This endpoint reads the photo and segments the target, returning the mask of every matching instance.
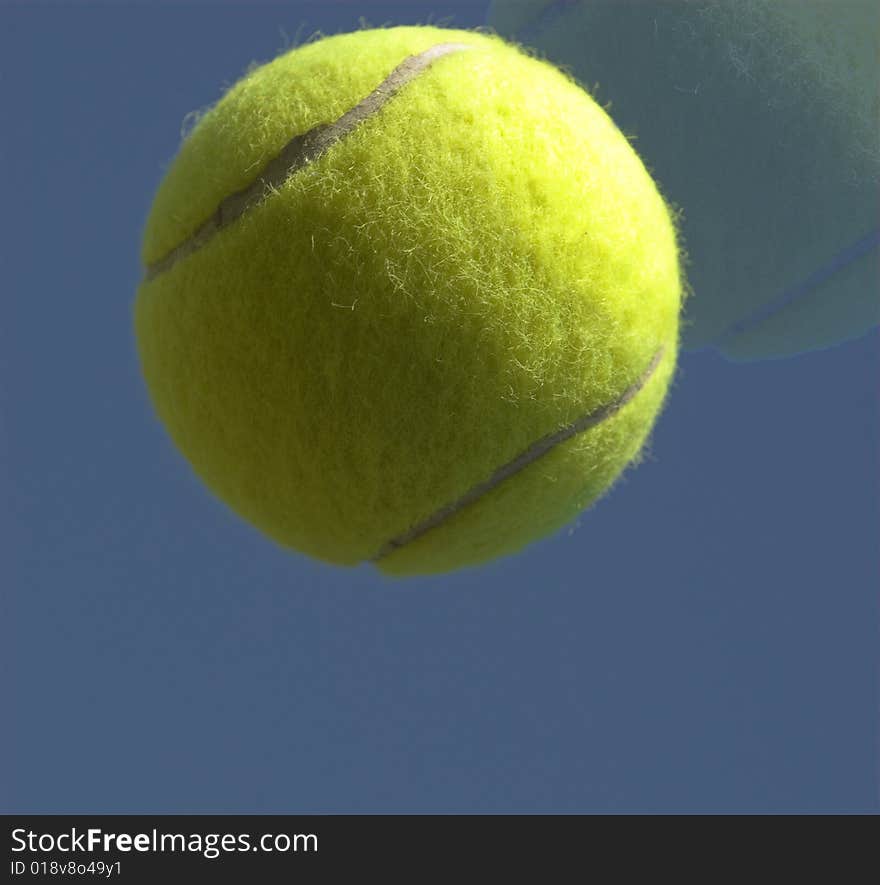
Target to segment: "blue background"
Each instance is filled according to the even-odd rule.
[[[446,20],[455,27],[482,24],[485,4],[324,4],[109,7],[0,6],[0,92],[4,205],[0,218],[0,578],[2,589],[3,774],[0,811],[110,811],[878,811],[878,334],[793,360],[734,365],[709,352],[683,355],[675,388],[654,435],[649,459],[573,527],[491,566],[436,578],[393,582],[368,568],[332,568],[277,548],[219,504],[200,485],[152,415],[137,364],[131,321],[142,223],[188,112],[211,104],[254,60],[263,61],[317,29],[332,32],[373,24]]]

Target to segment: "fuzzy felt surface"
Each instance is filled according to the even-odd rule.
[[[231,90],[188,136],[159,190],[144,234],[143,259],[148,267],[192,235],[228,194],[247,186],[291,138],[321,124],[331,124],[378,86],[407,57],[451,40],[472,47],[438,59],[365,121],[196,250],[140,286],[134,309],[140,359],[154,406],[176,444],[215,494],[278,542],[328,561],[349,565],[374,558],[383,546],[490,476],[539,439],[616,399],[664,347],[661,364],[638,395],[610,418],[552,450],[437,527],[377,563],[391,574],[445,571],[510,553],[568,521],[603,492],[638,453],[659,411],[675,364],[682,283],[672,215],[630,144],[596,103],[560,71],[495,38],[471,32],[411,26],[341,35],[301,47],[252,72]]]

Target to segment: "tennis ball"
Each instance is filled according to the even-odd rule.
[[[146,225],[142,254],[146,270],[134,307],[139,356],[155,410],[179,448],[213,492],[276,541],[324,560],[347,565],[370,561],[392,575],[442,572],[512,552],[565,524],[606,489],[640,450],[658,413],[674,369],[682,282],[672,214],[630,144],[596,103],[563,73],[493,36],[421,26],[342,34],[304,45],[249,73],[191,131],[161,184]]]
[[[689,266],[690,282],[699,295],[690,305],[681,343],[685,349],[712,347],[736,362],[785,357],[838,344],[866,333],[880,323],[880,7],[876,0],[682,0],[660,3],[623,3],[618,0],[493,0],[487,21],[501,33],[530,45],[599,90],[618,125],[635,136],[668,193],[685,208],[681,231],[694,259]]]

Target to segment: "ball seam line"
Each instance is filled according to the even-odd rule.
[[[201,224],[191,236],[173,248],[164,257],[146,267],[145,280],[150,281],[205,245],[216,233],[234,222],[280,186],[288,177],[320,157],[336,143],[377,112],[404,87],[433,64],[437,59],[454,52],[474,48],[467,43],[439,43],[420,53],[407,57],[368,95],[332,123],[320,124],[288,141],[278,154],[269,160],[255,180],[245,187],[226,196],[206,221]]]
[[[732,343],[737,337],[781,313],[786,308],[814,293],[818,288],[858,260],[868,255],[880,245],[880,227],[867,234],[837,253],[828,263],[815,270],[794,286],[785,290],[775,298],[729,326],[716,336],[711,345],[720,349]]]
[[[612,417],[638,394],[653,376],[662,359],[665,349],[661,345],[639,378],[614,400],[581,417],[574,422],[540,438],[513,459],[495,470],[489,478],[475,485],[455,501],[441,508],[413,527],[387,542],[369,561],[375,563],[434,529],[517,473],[529,466],[558,445]]]

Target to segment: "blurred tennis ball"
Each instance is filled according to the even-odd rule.
[[[688,273],[693,292],[681,343],[688,349],[712,345],[734,359],[761,359],[826,347],[864,333],[880,321],[880,269],[878,255],[880,217],[880,5],[874,0],[697,0],[691,2],[625,3],[602,0],[495,0],[487,21],[501,33],[533,47],[598,90],[618,125],[634,137],[668,195],[684,208],[682,231],[691,261]]]

